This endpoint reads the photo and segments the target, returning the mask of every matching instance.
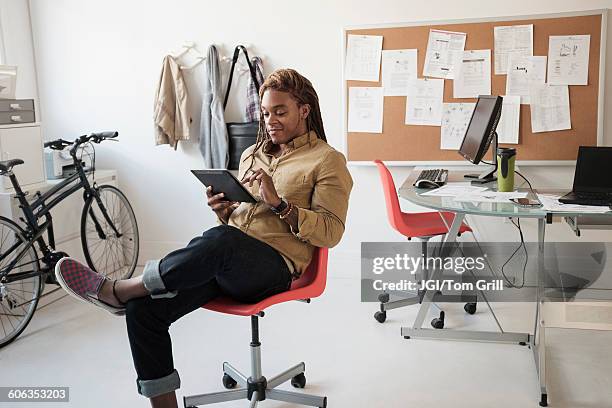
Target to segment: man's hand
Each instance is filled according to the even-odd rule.
[[[226,200],[224,198],[224,193],[221,193],[213,195],[212,186],[208,186],[206,190],[206,194],[208,199],[207,203],[220,219],[227,222],[232,212],[238,207],[240,203]]]
[[[267,205],[273,207],[279,207],[281,200],[274,186],[271,176],[266,173],[263,169],[254,169],[246,173],[241,182],[246,185],[252,186],[254,181],[259,181],[259,194]]]

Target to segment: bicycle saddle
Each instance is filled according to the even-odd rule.
[[[12,160],[0,161],[0,172],[9,172],[14,166],[19,165],[24,163],[24,161],[20,159],[10,159]]]

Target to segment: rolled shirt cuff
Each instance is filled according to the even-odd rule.
[[[168,291],[161,277],[160,267],[160,260],[150,260],[145,265],[143,272],[143,286],[149,291],[151,298],[155,299],[158,298],[171,298],[177,295],[177,291]]]
[[[138,393],[148,398],[152,398],[164,394],[168,393],[180,388],[180,378],[177,371],[175,370],[170,374],[161,378],[149,380],[137,380]]]

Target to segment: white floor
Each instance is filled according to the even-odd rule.
[[[529,348],[513,345],[402,339],[399,327],[411,323],[416,313],[415,306],[388,312],[388,321],[381,325],[371,317],[378,306],[359,302],[360,288],[358,279],[330,278],[325,295],[309,304],[294,302],[270,308],[260,325],[264,375],[269,377],[300,361],[306,361],[307,392],[328,396],[328,407],[513,407],[538,407],[539,392],[532,354]],[[70,403],[21,403],[12,405],[0,403],[0,407],[148,407],[148,401],[137,394],[133,367],[123,320],[66,297],[37,311],[27,330],[14,342],[0,351],[0,386],[70,386]],[[557,408],[597,408],[612,407],[612,332],[547,329],[549,406]],[[250,319],[223,315],[201,310],[189,315],[171,326],[176,365],[182,380],[179,396],[221,390],[221,365],[226,360],[245,372],[249,367]],[[494,329],[483,306],[475,316],[464,315],[461,305],[448,305],[447,310],[447,327]],[[529,311],[514,304],[499,309],[503,324],[510,330],[528,331],[532,325]],[[288,407],[292,405],[267,401],[261,407]],[[219,405],[223,407],[248,407],[247,401]]]

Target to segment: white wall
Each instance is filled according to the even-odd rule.
[[[407,0],[365,1],[256,2],[248,1],[204,2],[198,0],[170,1],[125,1],[31,0],[35,51],[46,138],[69,138],[86,132],[110,129],[119,129],[121,142],[99,147],[99,166],[118,168],[121,185],[134,205],[140,225],[143,259],[160,256],[214,224],[214,218],[206,206],[200,185],[189,173],[189,169],[201,167],[202,163],[196,142],[183,143],[176,152],[166,146],[153,146],[152,105],[162,58],[169,50],[178,49],[185,40],[195,40],[203,53],[211,42],[220,45],[222,54],[229,55],[234,45],[241,42],[251,44],[255,52],[266,57],[265,73],[280,67],[293,67],[311,79],[319,93],[328,142],[340,150],[342,144],[341,29],[348,25],[411,21],[505,16],[605,8],[612,6],[612,0],[554,0],[498,2],[440,0],[434,4]],[[352,167],[351,171],[355,182],[345,238],[332,255],[358,257],[360,241],[402,240],[388,225],[378,176],[374,168]],[[570,187],[573,169],[536,167],[525,170],[535,186]],[[472,220],[482,239],[515,240],[515,232],[501,219]],[[202,66],[186,76],[193,99],[194,132],[198,126],[199,92],[203,71]],[[606,106],[611,107],[612,83],[611,41],[608,37],[606,96]],[[548,239],[572,239],[568,229],[561,225],[552,225]],[[408,173],[409,168],[392,168],[398,186]],[[334,275],[358,276],[359,270],[331,270]],[[612,144],[610,121],[606,118],[605,144]],[[592,237],[606,240],[612,236],[607,232]],[[234,106],[229,119],[241,119]],[[528,225],[528,237],[534,238],[533,229]]]

